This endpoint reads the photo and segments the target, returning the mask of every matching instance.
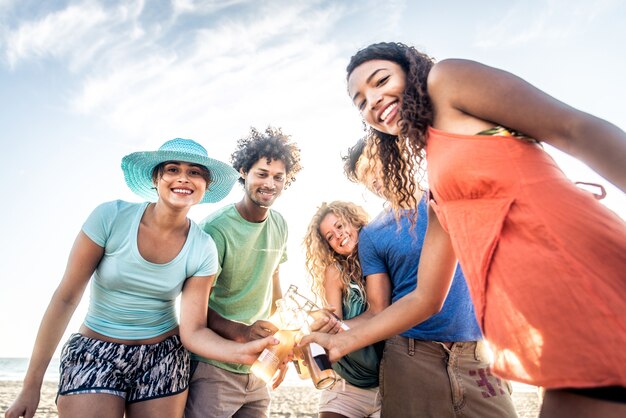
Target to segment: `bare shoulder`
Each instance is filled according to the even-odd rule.
[[[488,66],[475,61],[464,59],[450,58],[452,59],[445,59],[436,63],[432,68],[429,74],[427,83],[428,83],[429,92],[431,87],[439,87],[444,86],[448,83],[457,81],[462,81],[464,77],[473,73],[478,74],[493,71],[497,71],[497,69]]]
[[[455,94],[459,95],[489,86],[491,86],[496,82],[502,83],[506,80],[510,81],[515,79],[522,80],[508,72],[475,61],[464,59],[445,59],[434,65],[429,74],[427,82],[428,90],[431,97],[443,94],[451,95]]]
[[[429,74],[427,82],[428,93],[435,112],[434,127],[456,133],[471,134],[493,126],[493,122],[478,112],[472,112],[472,106],[484,97],[484,90],[491,88],[491,81],[500,70],[485,65],[478,62],[464,59],[445,59],[434,65]]]
[[[325,279],[325,284],[331,284],[337,286],[342,287],[341,274],[340,270],[338,268],[335,264],[332,264],[327,266],[324,273]]]
[[[471,133],[495,125],[506,126],[541,140],[545,138],[557,138],[565,134],[573,118],[579,118],[581,113],[548,95],[521,78],[507,71],[482,64],[474,61],[458,59],[443,60],[434,66],[428,79],[428,89],[435,111],[435,127],[458,133]]]
[[[333,264],[328,266],[325,271],[323,286],[325,290],[327,299],[331,300],[331,295],[336,294],[341,295],[343,291],[345,286],[343,282],[341,272],[336,265]]]

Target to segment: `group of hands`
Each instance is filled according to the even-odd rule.
[[[334,313],[335,307],[327,307],[322,309],[314,311],[310,313],[314,320],[309,326],[311,332],[327,334],[336,334],[344,330],[341,329],[342,322]],[[272,336],[279,330],[272,322],[265,320],[258,320],[247,327],[247,341],[252,341]],[[287,372],[289,363],[293,361],[295,356],[293,347],[280,365],[276,373],[271,380],[271,388],[276,389],[283,381]],[[279,340],[275,340],[273,344],[278,344]],[[297,346],[301,341],[296,341]]]

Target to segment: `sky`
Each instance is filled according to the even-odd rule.
[[[362,122],[346,93],[345,67],[356,50],[378,41],[398,41],[413,45],[439,60],[447,58],[468,58],[515,73],[563,102],[626,128],[623,99],[626,95],[626,3],[620,0],[405,1],[187,0],[156,1],[34,0],[0,0],[0,147],[6,175],[0,209],[0,357],[29,357],[42,314],[62,275],[72,243],[91,210],[100,203],[116,199],[141,201],[126,188],[120,166],[121,157],[131,152],[157,149],[165,141],[176,137],[193,138],[205,146],[212,157],[228,161],[238,139],[246,136],[250,128],[280,127],[300,145],[304,169],[273,207],[284,215],[289,225],[289,261],[280,268],[283,290],[291,283],[306,288],[302,239],[307,225],[320,202],[340,199],[362,204],[373,217],[382,208],[380,201],[343,177],[341,156],[363,133]],[[602,202],[626,219],[626,196],[583,164],[546,146],[570,179],[605,184],[609,196]],[[197,222],[219,207],[240,200],[243,190],[237,185],[223,202],[193,207],[189,216]],[[87,292],[63,337],[77,330],[86,312]]]

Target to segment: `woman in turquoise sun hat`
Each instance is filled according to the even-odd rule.
[[[221,338],[207,327],[207,301],[218,265],[215,244],[187,215],[190,208],[197,203],[216,202],[227,196],[239,176],[236,170],[222,162],[208,157],[206,150],[194,140],[177,138],[164,143],[157,151],[132,153],[121,159],[125,180],[131,190],[148,201],[141,203],[131,203],[119,200],[103,203],[92,212],[79,233],[69,257],[65,273],[42,319],[22,390],[5,417],[33,416],[38,404],[43,375],[66,327],[89,281],[91,295],[87,315],[78,332],[69,338],[62,350],[57,404],[60,417],[121,416],[182,417],[187,394],[190,362],[186,348],[205,357],[223,361],[251,364],[265,347],[276,342],[272,336],[244,344]],[[179,326],[176,316],[175,300],[181,294]]]

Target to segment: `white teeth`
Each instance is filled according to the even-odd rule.
[[[342,247],[345,246],[348,242],[349,241],[349,237],[347,237],[341,242],[340,246]]]
[[[191,194],[192,192],[191,190],[185,189],[173,189],[173,192],[178,193],[187,194]]]
[[[384,122],[388,116],[391,112],[393,110],[397,107],[397,102],[388,106],[381,115],[381,120]]]

